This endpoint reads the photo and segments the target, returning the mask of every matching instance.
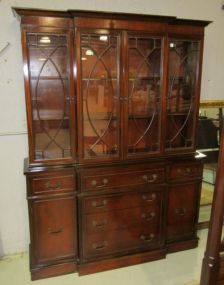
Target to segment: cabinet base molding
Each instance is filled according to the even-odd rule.
[[[167,244],[167,253],[172,253],[180,251],[192,249],[197,247],[198,245],[199,238],[195,237],[197,238],[190,239],[190,240],[174,242],[169,244]]]
[[[72,261],[64,263],[51,265],[39,268],[31,269],[30,268],[31,274],[31,279],[32,281],[45,278],[58,276],[61,275],[77,272],[77,264],[73,261]]]
[[[166,258],[166,254],[195,248],[198,246],[198,238],[195,239],[177,242],[168,244],[166,249],[161,249],[152,251],[145,253],[141,253],[119,257],[98,261],[80,264],[78,266],[75,262],[70,262],[59,264],[50,265],[45,267],[39,268],[31,269],[31,278],[33,281],[35,280],[67,274],[72,273],[78,272],[79,276],[81,276],[95,273],[118,268],[134,265]]]
[[[92,262],[78,265],[78,272],[80,276],[95,273],[112,269],[115,269],[127,266],[140,264],[146,262],[162,259],[166,257],[166,250],[162,249],[158,249],[160,250],[156,250],[145,253],[142,253],[118,257],[105,260]]]

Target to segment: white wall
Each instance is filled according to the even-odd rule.
[[[27,211],[25,194],[26,188],[23,173],[23,158],[28,154],[27,143],[26,124],[21,52],[19,24],[12,14],[11,6],[62,10],[73,9],[81,9],[122,12],[164,15],[169,15],[192,19],[212,20],[213,24],[206,28],[205,45],[202,84],[202,90],[201,94],[203,99],[224,99],[223,69],[224,65],[224,10],[221,10],[221,6],[222,0],[124,0],[78,0],[74,1],[68,0],[32,0],[0,0],[0,51],[9,42],[9,46],[0,54],[0,169],[0,255],[15,253],[24,251],[28,249],[29,240]]]

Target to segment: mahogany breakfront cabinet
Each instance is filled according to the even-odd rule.
[[[29,145],[29,157],[25,162],[30,228],[30,265],[32,280],[77,271],[80,275],[163,258],[167,253],[196,247],[198,242],[196,231],[202,173],[202,162],[195,158],[195,143],[200,86],[204,28],[210,22],[204,21],[186,20],[169,17],[78,11],[62,12],[14,8],[14,12],[19,16],[21,23],[23,60]]]

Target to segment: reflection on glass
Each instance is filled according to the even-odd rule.
[[[34,140],[35,148],[35,159],[51,159],[62,158],[71,156],[70,138],[69,127],[69,97],[69,66],[68,41],[66,35],[58,35],[28,34],[28,49],[31,91],[33,119]]]
[[[129,154],[142,153],[149,153],[159,151],[160,137],[159,139],[160,127],[160,117],[161,91],[161,52],[162,40],[158,38],[138,37],[129,37],[128,63],[129,69],[128,71],[129,75],[129,92],[128,101],[129,105],[128,128],[128,150]]]
[[[83,121],[84,157],[87,158],[117,156],[119,152],[119,133],[118,126],[119,90],[119,65],[119,38],[115,35],[82,34],[81,37],[81,51],[82,87]]]
[[[197,139],[197,150],[201,153],[205,155],[205,157],[203,160],[204,164],[203,171],[203,181],[201,191],[200,209],[199,216],[199,221],[200,227],[207,227],[210,219],[212,201],[213,199],[214,187],[216,179],[216,174],[218,158],[220,146],[220,136],[222,127],[223,109],[223,101],[218,101],[200,103],[201,107],[199,111],[199,119]],[[202,105],[205,104],[205,106]]]
[[[166,149],[179,148],[193,147],[194,128],[195,130],[193,115],[196,99],[197,70],[199,58],[199,42],[193,41],[170,40],[169,47],[169,62],[168,85],[167,115],[166,138]]]

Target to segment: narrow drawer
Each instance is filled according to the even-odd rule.
[[[89,234],[100,232],[104,232],[110,230],[119,230],[127,228],[134,226],[144,225],[147,227],[160,221],[160,203],[154,204],[150,207],[151,206],[133,208],[129,209],[120,210],[111,212],[111,211],[99,213],[84,215],[83,219],[84,231]]]
[[[113,254],[118,254],[120,253],[143,248],[152,248],[158,246],[160,241],[160,228],[159,224],[154,224],[148,227],[142,226],[136,227],[132,227],[122,230],[108,231],[103,234],[101,233],[91,234],[93,235],[84,234],[83,243],[83,257],[87,259],[92,257],[108,255]]]
[[[66,174],[64,175],[60,175],[40,177],[33,177],[31,180],[31,185],[32,193],[35,194],[40,194],[46,192],[50,192],[69,191],[73,191],[75,188],[75,176],[71,174],[66,176]]]
[[[200,177],[202,174],[202,165],[200,164],[178,164],[173,166],[172,165],[170,172],[170,178],[173,179],[180,179],[185,178],[183,179],[194,177]]]
[[[161,192],[155,192],[157,191],[151,192],[147,191],[145,192],[129,194],[126,193],[122,194],[107,195],[101,196],[89,197],[83,198],[83,208],[84,214],[102,212],[115,210],[128,209],[141,206],[145,206],[160,205],[161,201]]]
[[[87,174],[83,173],[81,176],[81,187],[83,191],[102,190],[109,188],[116,187],[127,187],[137,185],[143,185],[156,184],[164,182],[165,178],[165,173],[163,167],[158,169],[147,169],[136,171],[128,171],[122,170],[118,172],[114,171],[110,173],[101,173],[104,171],[98,172],[95,174]]]

